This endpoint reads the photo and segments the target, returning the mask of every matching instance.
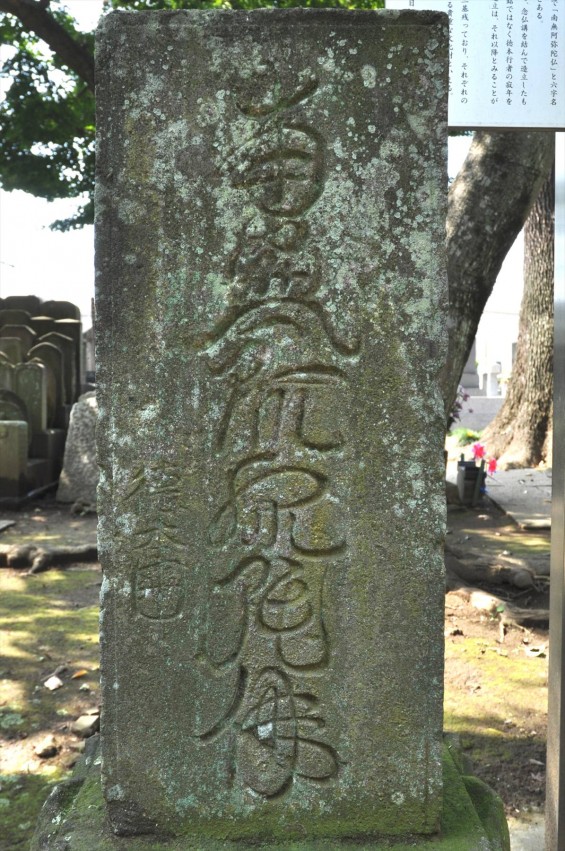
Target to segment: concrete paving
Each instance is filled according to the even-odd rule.
[[[518,821],[514,819],[509,819],[509,828],[511,844],[511,851],[544,851],[544,825],[543,816],[536,816],[533,820],[526,823]]]
[[[524,530],[547,529],[551,527],[551,499],[552,473],[551,469],[528,468],[517,470],[500,470],[491,476],[487,476],[486,485],[487,495],[501,508]],[[447,481],[457,484],[457,461],[453,458],[448,464],[446,473]],[[465,456],[470,458],[470,453],[467,449]]]
[[[487,493],[490,498],[515,520],[523,530],[532,529],[551,528],[551,497],[552,475],[551,469],[542,470],[536,469],[528,469],[499,471],[492,476],[487,476]]]

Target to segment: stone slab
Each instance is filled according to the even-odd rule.
[[[104,785],[112,822],[117,833],[163,831],[209,839],[285,841],[371,834],[433,833],[440,815],[443,639],[443,417],[437,375],[444,357],[447,19],[435,13],[271,10],[252,12],[117,13],[106,16],[98,33],[97,253],[101,495],[100,549],[104,569],[102,625]]]
[[[95,435],[98,410],[95,391],[82,395],[72,408],[65,447],[64,460],[56,497],[57,501],[65,503],[74,502],[78,500],[95,506],[99,472],[96,454],[96,440]]]
[[[47,374],[45,366],[39,363],[28,362],[19,364],[15,368],[14,377],[15,391],[25,403],[27,409],[32,436],[47,429]]]
[[[30,453],[32,457],[46,458],[49,462],[49,482],[55,482],[58,478],[62,468],[66,438],[66,432],[61,429],[47,429],[34,435],[30,449]]]
[[[268,851],[384,851],[391,848],[395,851],[411,851],[418,848],[434,851],[510,851],[510,843],[502,801],[483,783],[471,774],[464,773],[457,753],[446,746],[443,753],[443,776],[446,791],[442,807],[439,834],[430,838],[421,837],[415,840],[366,838],[341,840],[295,841],[271,844],[253,844],[253,848]],[[52,851],[62,846],[67,851],[243,851],[251,846],[238,842],[183,839],[157,842],[149,837],[120,838],[112,834],[106,815],[100,780],[100,760],[95,737],[87,742],[86,754],[75,771],[72,779],[56,787],[44,805],[32,843],[30,851]],[[532,850],[543,846],[528,845]]]
[[[27,312],[29,315],[33,315],[37,313],[42,300],[38,297],[33,295],[21,296],[9,296],[2,300],[2,310],[19,310]]]
[[[21,340],[18,338],[11,338],[5,337],[0,339],[0,352],[3,352],[8,358],[13,365],[16,365],[22,361],[24,353],[24,351]]]
[[[27,422],[14,420],[0,422],[0,499],[18,497],[25,493],[27,488],[26,474],[27,468],[28,428]]]

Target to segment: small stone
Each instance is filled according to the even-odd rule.
[[[98,731],[100,727],[100,720],[99,715],[81,715],[71,726],[71,731],[76,734],[84,738],[88,738]]]
[[[44,683],[44,687],[51,691],[59,689],[63,686],[63,682],[57,675],[53,675],[47,679]]]
[[[76,753],[68,753],[63,756],[61,761],[64,768],[69,769],[73,768],[76,764],[80,756]]]
[[[42,759],[47,759],[56,756],[59,750],[59,748],[53,735],[48,735],[34,747],[34,753]]]

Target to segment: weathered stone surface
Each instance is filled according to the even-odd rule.
[[[77,400],[76,361],[77,354],[75,341],[70,337],[58,332],[52,332],[45,335],[41,338],[41,343],[50,343],[58,347],[62,353],[63,357],[63,372],[64,396],[65,400],[68,404],[72,404]]]
[[[0,329],[6,325],[21,324],[30,326],[30,315],[25,309],[9,308],[0,309]]]
[[[14,391],[15,366],[8,358],[1,357],[0,360],[0,388]]]
[[[65,447],[63,466],[56,497],[59,502],[74,502],[78,500],[95,505],[99,471],[96,455],[96,440],[95,433],[98,410],[95,392],[89,392],[80,397],[79,401],[73,405]]]
[[[64,357],[60,348],[52,343],[48,342],[40,342],[29,350],[26,358],[30,361],[36,361],[46,365],[47,385],[48,425],[61,426],[63,417],[61,411],[66,400],[65,396],[64,375]]]
[[[40,337],[47,333],[56,331],[57,327],[57,320],[52,317],[42,316],[35,316],[30,319],[30,325],[36,332],[39,338]]]
[[[26,492],[26,479],[28,436],[28,422],[12,420],[13,421],[0,421],[0,498],[6,498],[17,497]]]
[[[5,324],[0,329],[0,338],[5,337],[11,337],[20,339],[22,346],[22,350],[24,354],[32,347],[36,339],[36,333],[27,325]]]
[[[22,361],[24,354],[24,350],[20,338],[0,337],[0,352],[4,353],[13,365],[15,365]]]
[[[14,295],[16,296],[9,296],[2,300],[2,310],[17,310],[24,311],[30,315],[33,315],[37,313],[42,300],[35,295],[21,296]]]
[[[80,309],[78,306],[67,301],[51,300],[42,302],[41,309],[45,315],[58,319],[64,319],[81,320]]]
[[[267,851],[391,851],[412,851],[416,848],[428,851],[510,851],[510,842],[502,801],[486,785],[463,769],[457,754],[450,748],[444,748],[443,773],[445,791],[442,810],[440,836],[424,837],[411,841],[387,839],[382,841],[369,838],[334,840],[330,839],[286,841],[252,846]],[[68,851],[242,851],[247,846],[237,842],[188,837],[166,841],[152,840],[147,837],[119,837],[112,834],[107,821],[100,785],[100,757],[96,748],[98,736],[86,740],[86,754],[76,767],[72,778],[55,787],[43,808],[30,851],[52,851],[61,847]]]
[[[33,436],[47,429],[47,371],[44,364],[31,362],[16,365],[14,372],[14,388],[16,393],[24,402],[27,408],[30,428]]]
[[[102,482],[100,545],[105,572],[102,609],[104,786],[114,829],[123,834],[146,831],[186,834],[195,843],[242,839],[334,841],[339,836],[430,833],[438,828],[441,800],[443,577],[443,413],[436,378],[444,353],[445,102],[447,61],[445,16],[434,14],[294,11],[116,14],[105,17],[98,40],[98,323]]]
[[[0,421],[22,421],[29,422],[29,417],[27,407],[24,400],[16,393],[10,390],[2,389],[0,392]]]
[[[84,362],[82,324],[79,320],[70,318],[56,320],[55,330],[60,333],[72,339],[75,347],[76,383],[77,393],[79,393],[84,380]]]

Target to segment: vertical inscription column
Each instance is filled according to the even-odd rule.
[[[239,634],[232,650],[241,673],[228,702],[230,714],[211,728],[219,735],[227,722],[238,728],[236,770],[250,790],[268,797],[283,793],[296,776],[320,782],[338,774],[338,756],[331,743],[337,733],[326,727],[325,712],[317,681],[330,663],[332,638],[326,630],[323,603],[325,576],[346,549],[343,510],[333,479],[346,439],[339,412],[345,406],[348,386],[347,363],[360,348],[339,340],[318,293],[324,276],[323,260],[311,234],[310,220],[324,188],[327,140],[315,128],[315,107],[308,106],[319,88],[319,79],[297,69],[296,82],[282,82],[273,67],[256,96],[233,92],[237,110],[251,121],[251,137],[230,163],[231,185],[246,194],[254,212],[243,222],[226,270],[232,305],[227,323],[222,318],[205,353],[211,375],[218,383],[224,403],[214,432],[216,455],[225,474],[225,501],[210,524],[209,539],[222,555],[225,571],[210,588],[211,636],[219,636],[225,607],[217,603],[223,598],[230,609],[241,607],[249,626]],[[220,623],[212,624],[216,612]]]
[[[102,605],[104,787],[109,814],[116,833],[169,833],[215,839],[273,839],[431,833],[437,829],[441,803],[442,629],[442,406],[436,377],[443,357],[445,144],[448,19],[436,14],[294,11],[109,15],[99,34],[98,275],[101,497],[101,550],[105,573]],[[407,632],[418,635],[418,647],[406,658]]]

